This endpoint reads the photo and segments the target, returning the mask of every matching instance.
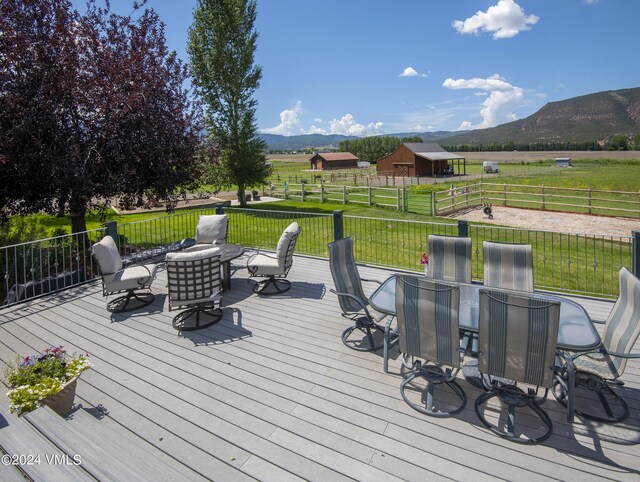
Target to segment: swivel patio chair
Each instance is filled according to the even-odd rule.
[[[559,324],[560,303],[537,298],[531,295],[509,293],[502,291],[481,289],[479,304],[479,354],[478,365],[484,387],[487,392],[480,395],[475,401],[475,411],[481,422],[495,434],[515,442],[532,444],[543,442],[552,434],[553,424],[547,413],[540,406],[546,399],[554,380],[554,364]],[[491,423],[487,418],[487,408],[481,409],[488,401],[496,397],[507,406],[506,430],[501,422]],[[526,432],[516,429],[516,414],[526,408],[543,423],[535,427],[532,421],[528,421]],[[516,385],[519,381],[528,385],[527,391]],[[539,388],[544,388],[544,396],[537,397]]]
[[[227,215],[221,214],[217,215],[199,215],[196,229],[195,238],[186,238],[181,241],[179,245],[180,250],[196,246],[200,246],[226,244],[228,235],[228,225],[229,219]]]
[[[116,313],[131,311],[151,304],[154,300],[154,296],[151,290],[151,285],[156,275],[157,265],[153,264],[135,265],[124,267],[122,260],[115,242],[111,236],[105,236],[102,240],[92,246],[92,253],[98,265],[102,281],[103,296],[107,296],[124,293],[125,294],[112,300],[107,303],[107,310]]]
[[[396,312],[398,327],[399,350],[403,357],[403,365],[411,368],[404,376],[399,389],[406,403],[415,410],[427,415],[437,417],[449,417],[463,410],[466,405],[467,397],[461,386],[457,383],[456,378],[461,366],[461,362],[465,349],[460,347],[460,336],[458,319],[460,296],[459,288],[445,283],[416,276],[406,275],[398,275],[396,281]],[[407,392],[415,391],[415,382],[419,377],[425,380],[426,385],[421,394],[421,405],[417,404],[407,396]],[[435,387],[440,385],[447,387],[454,396],[455,402],[448,402],[446,397],[438,397],[437,403],[434,398]]]
[[[341,338],[346,347],[359,351],[375,351],[381,348],[385,348],[385,372],[386,370],[386,354],[388,349],[394,342],[395,333],[390,332],[391,317],[387,319],[386,326],[381,326],[380,321],[387,316],[374,310],[369,305],[368,297],[364,293],[362,281],[380,284],[377,280],[361,279],[353,255],[353,238],[347,237],[328,244],[330,259],[330,270],[336,287],[331,292],[337,295],[342,312],[342,316],[352,321],[354,324],[343,331]],[[377,342],[373,339],[376,330],[383,334],[382,340]],[[363,337],[351,336],[355,333]]]
[[[286,292],[291,288],[291,284],[289,280],[285,279],[293,263],[293,254],[298,237],[301,233],[301,229],[297,222],[293,222],[285,229],[280,238],[277,245],[275,255],[259,252],[251,256],[247,261],[247,268],[249,272],[249,277],[266,277],[267,279],[256,283],[253,287],[254,293],[265,296],[280,294]],[[269,287],[274,288],[269,291]]]
[[[450,281],[466,283],[471,283],[472,279],[472,249],[471,238],[467,237],[460,237],[429,235],[428,239],[429,265],[428,278],[446,281]]]
[[[532,249],[532,245],[499,243],[484,241],[483,246],[484,270],[484,286],[491,287],[531,292],[533,292],[534,288],[533,272]]]
[[[209,249],[190,252],[171,252],[166,255],[165,260],[168,282],[168,294],[169,310],[185,307],[189,308],[176,315],[172,321],[172,326],[179,331],[192,331],[210,326],[220,321],[223,316],[221,305],[220,257],[218,248],[213,247]]]
[[[629,417],[629,408],[625,400],[614,387],[620,387],[625,384],[619,379],[625,370],[628,359],[640,359],[640,354],[630,354],[640,333],[640,280],[623,267],[619,272],[619,296],[607,318],[601,344],[597,349],[591,352],[573,353],[563,353],[560,359],[559,375],[554,384],[553,393],[557,400],[568,408],[568,421],[572,422],[574,413],[589,419],[606,423],[618,423]],[[580,407],[576,407],[577,398],[580,402]],[[587,396],[592,392],[597,397]],[[586,396],[577,397],[579,393]]]

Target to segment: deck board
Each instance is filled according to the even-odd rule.
[[[618,426],[604,426],[579,419],[569,426],[563,407],[551,398],[545,405],[554,423],[554,434],[545,444],[526,448],[495,437],[481,426],[472,407],[479,390],[461,379],[469,398],[468,406],[456,417],[445,419],[428,418],[411,410],[401,398],[398,353],[390,360],[390,374],[382,373],[382,354],[354,352],[341,343],[340,334],[348,323],[340,315],[337,299],[328,289],[333,287],[327,260],[296,256],[289,278],[294,283],[291,291],[278,297],[256,297],[242,268],[233,277],[231,290],[224,294],[225,319],[216,325],[196,332],[178,333],[170,325],[175,313],[166,308],[166,273],[162,266],[153,287],[157,300],[147,308],[127,314],[108,314],[97,282],[0,311],[0,360],[11,360],[14,352],[32,353],[52,344],[64,344],[70,351],[89,352],[96,367],[81,376],[76,399],[86,408],[102,406],[111,425],[125,440],[138,439],[206,478],[229,480],[293,480],[476,479],[535,480],[551,478],[637,480],[640,474],[640,362],[631,361],[624,378],[632,412],[630,419]],[[594,319],[604,320],[612,302],[576,297]],[[393,271],[369,266],[360,267],[362,277],[384,281]],[[376,286],[368,283],[364,288],[370,293]],[[132,474],[143,480],[146,474]]]

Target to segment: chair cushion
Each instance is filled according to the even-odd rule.
[[[258,254],[248,261],[247,266],[250,273],[257,276],[284,275],[285,273],[284,264],[279,264],[279,259],[275,259],[274,257],[262,254]]]
[[[226,215],[200,215],[198,221],[195,238],[197,244],[225,244],[226,242],[228,218]]]
[[[211,256],[218,255],[220,254],[220,248],[216,247],[212,247],[208,249],[202,249],[194,251],[187,251],[171,252],[166,254],[165,258],[165,262],[180,261],[193,261],[207,258]]]
[[[281,264],[284,265],[284,259],[286,258],[287,252],[288,247],[291,240],[294,236],[300,233],[300,227],[297,222],[293,222],[285,229],[280,238],[277,245],[276,252],[276,256]]]
[[[92,252],[99,265],[102,274],[112,274],[118,272],[122,267],[122,261],[115,242],[112,237],[107,235],[100,241],[92,246]]]
[[[105,289],[110,292],[139,289],[150,286],[156,275],[157,265],[152,264],[144,265],[131,266],[104,277]]]

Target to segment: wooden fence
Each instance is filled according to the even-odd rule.
[[[608,191],[603,190],[521,185],[480,182],[473,184],[468,184],[462,187],[452,187],[448,190],[435,193],[434,204],[434,215],[443,215],[465,209],[487,204],[511,207],[597,215],[636,218],[640,218],[640,192]]]

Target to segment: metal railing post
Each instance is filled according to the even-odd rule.
[[[459,219],[458,222],[458,237],[468,237],[469,235],[469,225],[467,220],[465,219]]]
[[[215,206],[216,214],[220,215],[224,214],[224,204],[222,203],[216,203]]]
[[[113,221],[105,223],[106,234],[112,237],[118,247],[119,247],[118,225],[116,221]]]
[[[632,260],[633,258],[632,267],[633,273],[638,277],[640,277],[640,230],[632,230],[632,247],[633,255]]]
[[[334,210],[333,213],[334,235],[334,240],[336,241],[344,237],[343,220],[343,210]]]

